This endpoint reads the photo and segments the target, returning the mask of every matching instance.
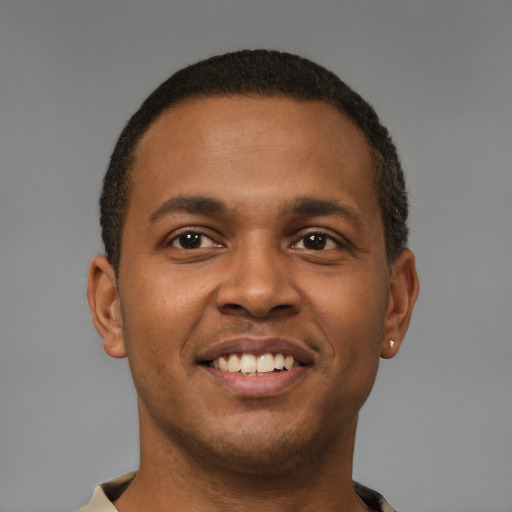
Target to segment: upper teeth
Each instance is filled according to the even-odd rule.
[[[222,356],[213,360],[213,367],[222,371],[235,372],[240,372],[244,374],[253,375],[260,373],[267,373],[284,369],[288,370],[301,365],[294,360],[293,356],[289,355],[266,353],[257,356],[249,353],[239,354],[234,353],[227,356]]]

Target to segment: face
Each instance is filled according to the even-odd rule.
[[[134,163],[132,187],[123,235],[118,288],[109,292],[111,320],[118,327],[103,332],[107,352],[117,357],[127,353],[139,398],[142,437],[159,437],[170,445],[221,464],[247,467],[282,462],[340,445],[354,433],[358,412],[372,388],[380,355],[393,356],[384,348],[389,337],[396,338],[395,353],[402,338],[397,329],[397,280],[386,259],[383,227],[373,183],[372,161],[363,135],[342,115],[327,104],[279,98],[228,97],[186,101],[161,116],[139,142]]]

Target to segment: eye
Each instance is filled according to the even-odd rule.
[[[198,249],[210,247],[215,247],[219,245],[209,237],[202,233],[193,231],[189,231],[180,234],[172,239],[169,244],[170,246],[181,249],[185,249],[189,250],[194,249]]]
[[[312,232],[314,233],[309,233],[301,238],[293,247],[296,248],[316,251],[320,251],[334,249],[340,247],[340,244],[332,237],[324,233],[318,232]]]

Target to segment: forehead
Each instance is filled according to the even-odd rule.
[[[165,200],[165,195],[203,194],[214,189],[223,195],[223,199],[241,197],[250,190],[252,199],[260,193],[263,201],[270,199],[270,192],[294,194],[294,188],[299,196],[308,187],[310,196],[321,195],[335,195],[339,192],[352,193],[364,199],[372,209],[376,208],[373,163],[366,139],[360,129],[333,107],[325,103],[316,101],[299,101],[285,97],[229,96],[186,100],[166,111],[151,126],[138,143],[132,168],[132,192],[145,201]]]
[[[271,131],[272,138],[279,134],[282,142],[291,142],[292,137],[302,144],[305,150],[315,145],[318,138],[326,145],[334,143],[338,150],[346,149],[347,144],[356,146],[355,150],[362,150],[361,146],[366,146],[367,154],[362,156],[369,156],[369,149],[364,134],[351,120],[331,105],[320,101],[307,101],[281,96],[234,95],[200,98],[190,98],[182,101],[160,114],[143,135],[137,145],[135,153],[136,158],[155,142],[171,141],[171,137],[178,146],[180,142],[187,142],[191,136],[198,142],[218,142],[220,137],[229,130],[233,142],[243,139],[245,135],[254,136],[258,125],[266,131]],[[149,148],[151,152],[155,150],[154,146]],[[293,126],[293,130],[288,129]]]

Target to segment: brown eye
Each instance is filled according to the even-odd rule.
[[[212,247],[216,246],[215,242],[210,238],[203,234],[198,232],[187,232],[181,234],[177,236],[172,240],[170,245],[177,248],[184,249],[196,249],[208,247]]]
[[[333,238],[323,233],[309,233],[301,238],[299,242],[294,247],[308,250],[319,251],[333,249],[339,246],[337,242],[333,240]]]
[[[325,248],[327,241],[327,236],[320,234],[310,234],[303,238],[304,247],[308,249],[315,250],[321,250]]]

